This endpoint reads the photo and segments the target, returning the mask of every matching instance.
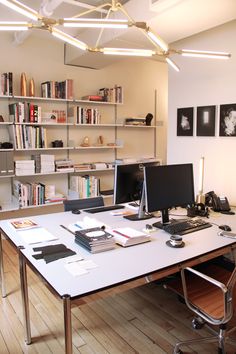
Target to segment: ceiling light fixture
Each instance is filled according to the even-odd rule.
[[[147,29],[147,34],[150,39],[156,44],[164,51],[168,51],[168,44],[164,42],[164,40],[159,36],[153,33],[152,31],[148,30]]]
[[[112,28],[116,29],[117,28],[128,28],[129,24],[127,20],[122,20],[102,19],[92,19],[78,18],[80,19],[74,18],[64,18],[62,21],[63,26],[66,27],[90,28]]]
[[[183,49],[181,50],[181,54],[182,56],[195,57],[206,58],[223,59],[228,59],[231,57],[230,53],[223,52],[205,51],[200,51],[187,49]]]
[[[173,60],[167,57],[166,56],[166,61],[172,68],[178,72],[180,71],[179,67],[173,62]]]
[[[42,17],[34,10],[27,6],[16,0],[0,0],[0,4],[1,3],[6,6],[29,18],[36,21]]]
[[[141,49],[123,48],[104,48],[99,51],[101,52],[108,55],[116,55],[135,56],[150,57],[154,55],[155,55],[155,51],[145,49]]]
[[[42,16],[34,10],[16,0],[0,0],[0,3],[36,21],[36,24],[19,25],[19,22],[13,22],[9,25],[0,24],[0,30],[15,30],[22,26],[21,29],[36,28],[47,30],[52,33],[55,37],[80,49],[86,51],[111,55],[118,55],[135,56],[150,57],[154,56],[161,57],[173,68],[177,71],[180,70],[170,56],[177,54],[185,56],[220,59],[227,59],[231,57],[230,53],[193,50],[186,49],[180,50],[169,48],[168,44],[158,35],[149,28],[145,22],[136,22],[126,11],[123,5],[117,0],[109,0],[112,2],[104,3],[98,6],[94,6],[84,4],[87,9],[73,17],[56,20]],[[144,34],[144,35],[154,47],[153,50],[140,48],[102,48],[99,44],[104,30],[108,28],[122,29],[130,27],[135,27]],[[91,47],[57,28],[60,24],[66,27],[98,28],[100,31],[95,47]],[[105,13],[105,18],[87,18],[86,15],[97,13]],[[114,14],[120,12],[126,19],[111,18],[110,15]],[[54,0],[57,7],[60,2],[59,0]],[[47,0],[43,5],[47,5]]]
[[[20,22],[13,21],[15,22],[9,21],[0,21],[0,31],[24,31],[30,29],[28,28],[32,26],[26,22]]]
[[[87,50],[88,48],[88,46],[84,43],[80,41],[74,37],[71,36],[66,33],[61,31],[56,28],[52,28],[51,31],[52,35],[59,39],[72,45],[82,50]]]

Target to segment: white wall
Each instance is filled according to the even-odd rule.
[[[235,87],[236,77],[236,43],[235,39],[236,31],[236,20],[216,28],[191,37],[187,39],[173,44],[173,47],[180,48],[210,50],[230,52],[233,57],[229,60],[220,60],[177,57],[173,58],[182,70],[178,73],[169,69],[169,72],[168,136],[167,159],[169,163],[178,163],[193,162],[195,174],[195,191],[197,194],[199,161],[202,155],[205,157],[205,167],[204,192],[214,189],[217,194],[229,196],[228,197],[232,205],[236,205],[236,190],[235,186],[236,172],[235,156],[236,146],[236,137],[219,137],[219,105],[236,103],[236,91]],[[196,137],[196,126],[194,125],[194,137],[177,137],[177,108],[217,105],[216,137]],[[196,110],[195,108],[194,118],[196,124]]]

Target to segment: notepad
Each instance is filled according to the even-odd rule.
[[[150,241],[150,235],[144,233],[135,229],[128,227],[124,227],[126,228],[119,228],[109,231],[114,237],[116,243],[121,245],[125,247],[142,243],[149,241]]]
[[[33,244],[48,241],[56,240],[59,239],[44,228],[40,227],[36,228],[26,230],[22,230],[17,232],[17,235],[19,235],[25,243],[29,244]]]

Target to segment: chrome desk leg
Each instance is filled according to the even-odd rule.
[[[5,280],[4,275],[3,260],[3,256],[2,239],[2,235],[0,231],[0,273],[1,289],[2,297],[6,297],[6,295]]]
[[[31,330],[30,326],[29,307],[28,292],[27,279],[26,264],[23,256],[19,249],[19,265],[21,289],[22,300],[23,310],[24,327],[25,333],[25,340],[26,344],[30,344],[31,342]]]
[[[72,332],[71,313],[71,300],[70,295],[64,295],[63,298],[64,316],[64,327],[65,345],[65,353],[68,354],[72,354]]]

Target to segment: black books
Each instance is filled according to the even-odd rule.
[[[94,228],[87,229],[76,231],[75,234],[75,242],[89,250],[91,253],[95,253],[104,251],[112,249],[115,247],[115,241],[114,236],[98,227]]]

